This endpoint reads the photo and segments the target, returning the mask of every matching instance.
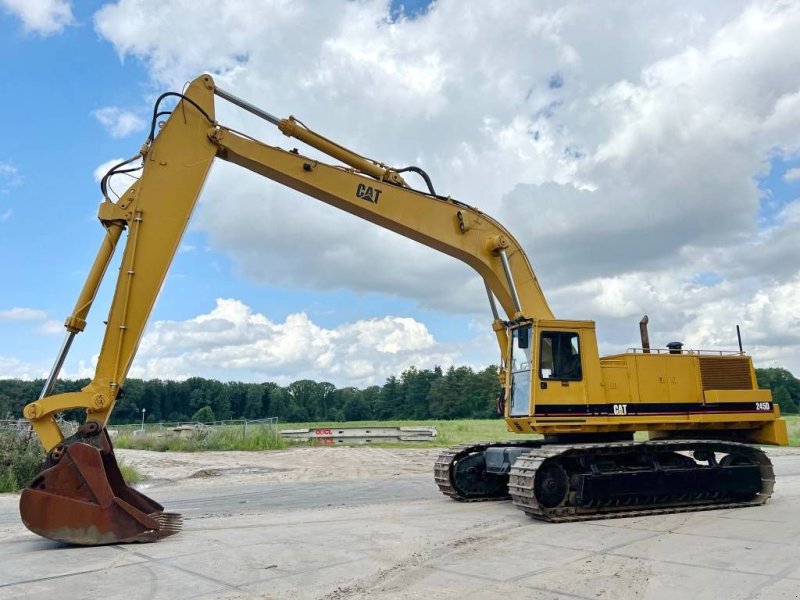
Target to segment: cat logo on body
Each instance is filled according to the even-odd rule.
[[[358,183],[356,191],[356,196],[361,199],[365,200],[371,203],[376,204],[378,203],[378,200],[382,192],[382,190],[368,186],[362,183]]]

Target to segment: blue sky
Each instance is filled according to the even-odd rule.
[[[504,11],[489,3],[427,2],[335,1],[319,9],[297,1],[294,10],[271,16],[268,3],[252,3],[250,20],[213,3],[186,16],[175,2],[30,0],[27,4],[1,0],[0,38],[6,142],[0,152],[0,376],[38,377],[48,370],[62,338],[59,326],[70,311],[102,236],[95,214],[100,195],[94,171],[109,160],[135,154],[146,134],[142,125],[154,96],[208,70],[236,93],[280,115],[293,113],[344,144],[390,163],[421,164],[431,173],[438,188],[499,217],[522,241],[558,316],[597,319],[602,351],[615,352],[635,344],[638,318],[647,311],[656,337],[702,347],[727,347],[731,324],[741,323],[758,363],[800,369],[798,222],[800,125],[791,116],[800,81],[793,68],[792,40],[800,39],[797,11],[771,2],[686,3],[649,12],[640,7],[605,4],[593,14],[578,2],[569,10],[511,2]],[[288,381],[303,376],[365,386],[411,365],[488,364],[497,360],[482,283],[469,270],[252,177],[221,168],[214,171],[152,317],[152,331],[132,374],[146,377],[203,375],[234,379]],[[65,368],[68,375],[88,375],[97,352],[113,277],[109,277]],[[310,363],[285,340],[313,329],[324,347]],[[231,122],[280,145],[285,139],[227,108]],[[242,334],[237,343],[216,338],[204,324],[216,318]],[[330,260],[326,255],[374,257],[376,272],[370,276],[356,259]],[[264,220],[263,235],[255,235],[244,225],[248,214]],[[254,359],[243,368],[231,357],[250,352]],[[218,10],[213,26],[198,15]],[[283,238],[302,241],[288,253]],[[757,40],[771,26],[768,45]],[[174,349],[166,341],[186,336]]]
[[[8,12],[0,17],[0,52],[6,89],[16,91],[1,98],[3,113],[17,116],[8,120],[8,136],[14,141],[0,157],[0,264],[9,281],[0,290],[0,311],[23,307],[42,313],[33,318],[0,320],[0,354],[29,364],[46,365],[45,356],[55,355],[63,337],[59,325],[71,310],[103,233],[94,215],[101,196],[93,171],[109,159],[134,154],[146,134],[142,129],[119,138],[111,137],[94,113],[105,106],[133,107],[142,118],[146,113],[143,95],[158,93],[139,59],[122,60],[111,44],[99,37],[92,24],[93,15],[105,2],[86,2],[72,5],[73,24],[55,35],[41,35],[25,30],[18,18]],[[204,232],[190,229],[176,258],[151,320],[184,320],[212,308],[217,297],[246,298],[249,306],[279,321],[300,310],[324,327],[391,314],[409,316],[425,322],[437,339],[466,340],[472,336],[462,315],[455,317],[418,307],[414,301],[376,293],[355,293],[344,288],[326,293],[254,283],[236,275],[228,256],[209,247]],[[87,363],[98,350],[102,334],[98,323],[108,306],[113,282],[110,269],[86,331],[79,336],[65,371],[77,374],[80,359]],[[390,14],[412,18],[422,13],[428,2],[393,2]],[[25,368],[21,374],[45,373]],[[115,186],[119,193],[125,188],[119,180]]]

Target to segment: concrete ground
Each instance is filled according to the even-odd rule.
[[[782,448],[771,452],[778,480],[774,496],[764,507],[553,525],[532,521],[508,502],[461,504],[442,497],[431,480],[431,451],[366,448],[307,448],[278,453],[227,455],[224,468],[195,470],[193,478],[155,480],[145,492],[186,517],[184,532],[159,543],[88,548],[66,547],[34,536],[19,523],[15,495],[0,495],[0,598],[173,599],[319,598],[324,599],[407,598],[680,599],[800,599],[800,451]],[[223,458],[195,454],[188,458],[122,451],[128,464],[155,463],[153,475],[159,476],[158,463],[188,475],[194,466]]]

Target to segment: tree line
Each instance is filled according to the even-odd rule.
[[[181,381],[128,379],[124,388],[124,394],[117,404],[113,417],[114,423],[137,423],[144,417],[147,422],[205,421],[277,417],[284,422],[379,420],[470,419],[497,418],[496,399],[500,390],[496,367],[491,366],[479,371],[464,366],[445,370],[409,368],[398,377],[389,377],[382,386],[338,388],[329,382],[298,380],[284,387],[272,382],[260,383],[225,382],[197,377]],[[770,389],[783,414],[797,413],[800,402],[800,381],[783,368],[756,369],[759,387]],[[43,380],[0,379],[0,418],[20,417],[23,406],[37,397],[43,385]],[[88,379],[58,381],[54,393],[77,391],[89,383]]]
[[[779,405],[781,410],[782,414],[797,414],[800,410],[800,381],[787,370],[782,368],[760,368],[756,370],[757,380],[760,388],[767,388],[772,391],[773,401]]]
[[[112,419],[116,424],[141,422],[143,409],[146,422],[208,421],[278,417],[281,422],[422,419],[496,418],[496,398],[500,390],[496,367],[492,366],[479,371],[466,367],[423,369],[409,368],[398,377],[390,376],[382,386],[336,388],[332,383],[300,379],[284,387],[272,382],[260,383],[225,382],[197,377],[181,381],[128,379],[123,388],[123,397],[117,402]],[[0,418],[15,418],[21,415],[23,406],[38,397],[44,381],[0,380]],[[57,381],[54,393],[77,391],[89,383],[88,379]]]

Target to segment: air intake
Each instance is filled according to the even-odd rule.
[[[702,385],[704,390],[733,390],[754,389],[754,383],[751,378],[750,363],[749,359],[745,357],[709,357],[699,357]]]

